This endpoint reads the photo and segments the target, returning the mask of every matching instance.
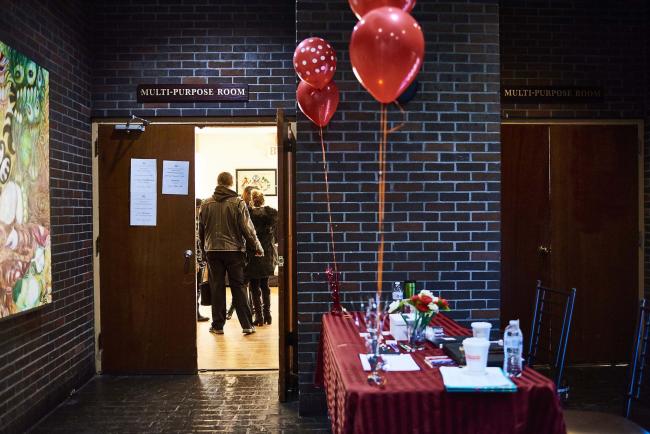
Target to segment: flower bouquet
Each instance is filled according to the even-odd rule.
[[[409,298],[401,300],[397,300],[390,304],[388,311],[391,313],[401,313],[406,323],[409,334],[409,343],[414,347],[424,341],[426,327],[428,326],[439,311],[450,311],[449,305],[446,299],[434,296],[429,290],[423,290]]]

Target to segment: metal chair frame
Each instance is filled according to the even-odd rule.
[[[643,383],[647,359],[648,359],[648,343],[650,332],[650,303],[645,298],[640,301],[637,329],[633,346],[633,357],[631,361],[631,372],[624,409],[624,417],[629,418],[631,413],[633,401],[640,399]]]
[[[536,300],[527,360],[528,366],[533,366],[538,352],[539,342],[542,330],[542,323],[545,317],[545,306],[552,304],[558,305],[549,299],[549,294],[555,294],[565,297],[561,331],[555,354],[552,355],[554,359],[551,367],[554,381],[557,389],[557,393],[562,396],[567,396],[569,387],[562,385],[566,358],[568,341],[574,308],[576,293],[576,289],[572,288],[568,291],[557,290],[543,286],[539,279],[536,284]]]

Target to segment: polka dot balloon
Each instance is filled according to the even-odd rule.
[[[293,59],[294,67],[300,79],[315,88],[320,89],[324,88],[332,79],[336,70],[336,53],[329,43],[323,39],[318,37],[311,37],[302,41],[297,47],[294,53]]]

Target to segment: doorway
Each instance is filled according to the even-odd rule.
[[[265,127],[272,129],[275,140],[266,153],[275,156],[277,172],[277,205],[283,218],[279,220],[277,241],[279,258],[277,300],[272,314],[277,338],[274,351],[279,381],[279,400],[288,400],[296,388],[297,369],[296,342],[292,337],[297,325],[295,285],[294,196],[294,162],[295,136],[282,110],[278,110],[276,119],[233,119],[216,120],[160,118],[153,120],[140,131],[125,132],[126,120],[107,120],[93,124],[94,157],[93,162],[93,186],[95,253],[95,298],[96,365],[98,373],[133,374],[162,373],[198,373],[196,275],[194,261],[196,164],[203,165],[203,157],[195,155],[196,127]],[[152,220],[145,224],[136,224],[131,220],[133,168],[134,161],[144,163],[154,176],[149,183],[153,188],[149,205],[156,212],[140,215]],[[162,190],[168,161],[184,163],[170,166],[187,168],[187,190],[177,195]],[[258,354],[252,348],[247,357],[253,360]],[[236,144],[229,152],[239,152]],[[242,169],[260,168],[247,166]]]
[[[575,287],[577,292],[567,360],[571,363],[614,363],[628,360],[642,280],[642,171],[641,122],[609,122],[555,123],[547,122],[502,124],[502,273],[501,320],[504,325],[509,319],[520,318],[524,335],[528,337],[532,319],[536,281],[541,280],[544,285],[565,290]]]
[[[256,185],[263,189],[265,205],[278,211],[277,180],[278,161],[277,152],[277,130],[275,126],[208,126],[197,128],[195,134],[195,159],[196,163],[195,182],[196,198],[202,200],[211,196],[216,185],[216,176],[222,172],[230,172],[235,180],[237,193],[241,196],[243,188],[247,185]],[[235,311],[226,323],[223,335],[216,335],[209,332],[211,321],[197,322],[197,349],[199,370],[277,370],[279,365],[279,332],[277,320],[278,316],[278,271],[277,266],[273,275],[269,276],[271,315],[271,324],[256,327],[256,333],[244,337]],[[211,307],[201,305],[199,310],[202,316],[211,318]],[[227,305],[231,306],[231,293],[227,287]],[[279,214],[278,218],[283,220],[284,216]]]

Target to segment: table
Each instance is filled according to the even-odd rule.
[[[429,368],[423,361],[425,355],[444,354],[441,350],[428,343],[425,350],[414,353],[414,358],[422,370],[415,372],[385,372],[386,384],[383,389],[366,384],[367,372],[363,371],[358,354],[365,352],[365,346],[352,317],[324,314],[322,322],[322,328],[315,383],[324,387],[333,433],[367,434],[386,433],[447,433],[451,434],[566,433],[562,410],[552,381],[530,368],[525,368],[521,377],[514,380],[518,388],[517,393],[449,393],[445,391],[439,368]],[[440,313],[433,321],[443,327],[447,335],[471,335],[469,331]]]

